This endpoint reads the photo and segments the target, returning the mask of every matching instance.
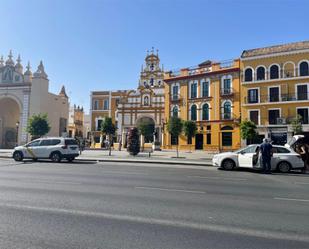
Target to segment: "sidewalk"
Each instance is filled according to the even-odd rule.
[[[140,152],[137,156],[131,156],[126,150],[118,151],[112,151],[112,155],[109,157],[109,150],[84,150],[81,155],[76,159],[86,161],[98,161],[102,162],[106,161],[111,162],[125,162],[148,163],[175,164],[207,166],[212,166],[211,161],[213,154],[208,153],[203,151],[191,151],[193,152],[185,151],[179,151],[179,158],[176,158],[176,151],[170,150],[154,151],[149,158],[149,153]],[[0,149],[0,158],[7,158],[11,157],[12,150]]]

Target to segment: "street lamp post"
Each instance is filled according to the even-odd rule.
[[[18,136],[19,126],[20,124],[18,120],[16,123],[16,147],[18,144]]]

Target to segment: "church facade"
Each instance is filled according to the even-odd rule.
[[[24,144],[30,140],[30,136],[26,131],[27,124],[29,119],[33,114],[46,113],[51,127],[50,132],[46,135],[53,136],[58,136],[67,131],[67,123],[69,111],[69,106],[68,97],[63,86],[59,94],[54,94],[49,92],[49,80],[41,61],[36,71],[32,74],[29,62],[24,72],[20,57],[14,62],[11,50],[6,61],[1,56],[0,63],[0,148],[12,148],[17,144]]]
[[[139,79],[139,83],[137,89],[105,92],[99,91],[95,92],[91,92],[91,105],[92,107],[90,111],[92,117],[91,122],[92,134],[94,134],[94,139],[98,144],[98,141],[103,142],[98,136],[102,136],[98,130],[104,118],[108,116],[112,118],[117,127],[117,136],[116,140],[125,147],[128,130],[133,127],[137,127],[141,122],[145,121],[154,124],[155,128],[154,136],[146,139],[146,142],[153,142],[153,140],[162,143],[162,126],[164,122],[164,105],[165,101],[164,88],[164,73],[163,66],[160,66],[160,59],[157,50],[156,54],[153,49],[146,54],[145,63],[142,67]]]

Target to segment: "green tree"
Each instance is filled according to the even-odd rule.
[[[240,122],[240,128],[241,138],[247,140],[247,139],[251,142],[257,135],[256,128],[257,130],[256,124],[251,121],[247,120]]]
[[[109,156],[111,156],[111,148],[112,140],[112,136],[115,135],[116,129],[115,125],[112,122],[112,118],[108,117],[106,117],[103,122],[101,126],[101,132],[108,136],[109,146]]]
[[[181,133],[183,129],[183,123],[181,119],[177,117],[171,117],[168,122],[167,125],[167,129],[170,135],[171,134],[173,136],[178,138]],[[177,157],[179,157],[178,146],[179,143],[177,138],[176,150],[177,154]]]
[[[31,135],[32,139],[35,139],[47,134],[50,130],[51,128],[48,121],[48,117],[47,114],[43,114],[39,113],[40,114],[35,114],[29,118],[29,119],[26,130]]]
[[[145,139],[148,139],[152,137],[155,129],[154,123],[150,121],[143,121],[138,125],[138,129],[140,132],[140,134],[144,136],[144,142],[142,146],[142,150],[144,150],[144,147]]]
[[[139,134],[138,129],[134,127],[135,128],[131,128],[128,133],[127,144],[127,150],[130,154],[131,155],[135,156],[136,155],[140,152],[140,147]]]
[[[190,138],[192,142],[192,139],[195,135],[197,131],[197,127],[195,122],[190,120],[183,122],[183,127],[185,136],[189,139]],[[190,145],[190,152],[191,150],[191,143]]]
[[[303,130],[302,123],[302,116],[298,115],[296,117],[292,119],[291,123],[293,132],[294,132],[294,135],[297,135],[302,134]]]

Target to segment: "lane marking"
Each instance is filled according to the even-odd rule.
[[[304,199],[300,199],[288,198],[279,197],[275,197],[273,198],[277,200],[292,201],[307,202],[309,202],[309,200]]]
[[[193,193],[200,194],[204,194],[207,192],[201,191],[190,190],[180,189],[174,189],[164,188],[152,187],[140,186],[136,186],[135,189],[139,189],[156,190],[163,191],[178,192]]]
[[[193,178],[208,179],[214,179],[218,180],[220,179],[225,180],[240,181],[246,181],[249,179],[241,178],[234,178],[218,177],[214,177],[198,176],[186,176],[189,178]]]
[[[296,232],[269,231],[265,230],[260,230],[249,228],[239,228],[234,226],[228,225],[223,225],[209,224],[185,221],[175,219],[171,220],[156,218],[152,218],[139,216],[135,216],[123,214],[114,214],[99,212],[85,211],[79,210],[58,208],[48,207],[38,207],[27,205],[21,205],[4,203],[0,203],[0,207],[5,208],[19,210],[42,212],[64,215],[72,215],[77,216],[98,218],[105,219],[115,220],[123,222],[130,222],[144,224],[167,226],[171,226],[179,228],[188,229],[196,229],[204,231],[220,232],[224,233],[240,235],[245,236],[250,236],[259,238],[292,240],[302,242],[309,242],[309,237],[305,234],[300,234]]]
[[[309,183],[307,182],[294,182],[294,184],[305,185],[309,185]]]
[[[147,173],[131,172],[127,172],[115,171],[102,171],[102,173],[107,174],[114,174],[129,175],[150,175]]]

